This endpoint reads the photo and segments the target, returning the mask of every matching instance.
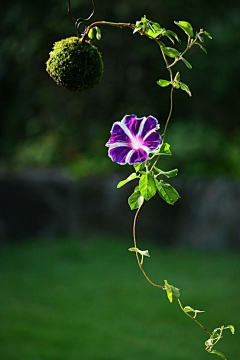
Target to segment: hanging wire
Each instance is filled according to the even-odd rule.
[[[84,34],[88,25],[87,26],[87,21],[89,21],[91,19],[95,12],[95,5],[93,0],[92,1],[93,8],[92,12],[89,17],[85,19],[83,18],[79,18],[75,19],[72,15],[71,10],[71,4],[70,0],[68,0],[68,8],[67,12],[68,16],[71,20],[75,21],[75,26],[77,31],[78,37],[82,37]],[[83,25],[84,25],[84,32],[80,32],[80,26]]]

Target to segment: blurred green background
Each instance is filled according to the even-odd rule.
[[[0,247],[0,360],[181,360],[185,359],[203,360],[211,358],[204,350],[205,334],[173,305],[169,304],[164,293],[149,286],[139,272],[133,255],[126,250],[132,243],[130,230],[128,238],[78,236],[78,240],[69,237],[41,239]],[[31,2],[24,0],[13,0],[1,3],[0,77],[1,81],[0,170],[2,174],[39,168],[61,169],[73,178],[79,179],[109,174],[119,171],[119,167],[108,159],[105,145],[113,122],[121,119],[125,114],[152,115],[157,117],[163,128],[169,109],[169,89],[160,89],[155,81],[168,75],[155,43],[137,34],[133,36],[129,29],[102,27],[102,41],[94,42],[102,53],[105,67],[103,79],[97,87],[84,93],[74,93],[57,86],[45,71],[45,63],[55,41],[76,34],[73,22],[67,18],[67,0],[46,0]],[[183,81],[189,85],[193,94],[192,99],[182,92],[176,92],[174,98],[174,110],[167,137],[174,154],[165,166],[179,167],[183,181],[188,175],[193,179],[214,178],[231,178],[238,185],[240,176],[239,157],[240,153],[239,100],[240,12],[239,1],[233,0],[227,3],[214,0],[179,1],[148,1],[136,0],[96,1],[96,13],[93,20],[134,22],[144,15],[168,29],[174,29],[183,40],[185,35],[174,25],[173,20],[188,20],[196,30],[202,27],[212,33],[213,41],[206,40],[207,56],[196,47],[186,57],[193,65],[191,72],[181,63],[178,68]],[[151,259],[146,259],[146,268],[155,280],[161,282],[164,278],[181,289],[183,303],[206,311],[201,317],[205,325],[211,330],[220,325],[232,323],[238,327],[240,321],[238,308],[239,290],[238,282],[239,254],[230,251],[190,250],[186,248],[160,248],[148,237],[138,245],[150,249]],[[230,360],[237,359],[239,352],[239,335],[231,336],[229,331],[218,348],[229,355]],[[74,17],[87,17],[92,9],[90,1],[71,1]],[[11,211],[16,209],[12,220],[22,222],[18,214],[25,211],[11,205]],[[94,203],[94,221],[98,220],[98,204]],[[31,206],[28,214],[30,229],[32,211]],[[169,236],[159,239],[166,244]],[[129,167],[121,167],[122,172],[129,171]],[[84,198],[83,211],[89,199]],[[213,217],[212,226],[219,226]],[[181,205],[176,210],[181,216]],[[21,197],[21,206],[26,204]]]
[[[155,84],[157,80],[168,76],[156,44],[152,41],[138,34],[132,35],[131,30],[106,27],[102,27],[102,41],[94,41],[102,53],[105,66],[102,82],[95,88],[86,92],[74,93],[57,86],[45,71],[45,64],[54,42],[69,36],[76,35],[74,23],[66,17],[67,1],[52,0],[36,2],[14,0],[10,3],[4,2],[1,9],[0,75],[1,81],[1,168],[46,167],[57,166],[65,169],[71,175],[78,178],[92,174],[116,171],[119,167],[108,160],[105,145],[113,122],[119,120],[126,114],[134,113],[140,116],[152,114],[157,117],[163,128],[169,109],[169,88],[162,89]],[[182,175],[225,176],[239,178],[240,170],[238,159],[240,153],[239,102],[240,11],[238,0],[232,0],[228,4],[214,0],[178,1],[120,1],[96,1],[96,13],[93,20],[121,21],[134,23],[144,15],[168,29],[174,29],[183,41],[184,34],[172,21],[177,20],[189,20],[196,30],[203,27],[213,35],[213,41],[206,40],[207,56],[198,47],[192,49],[187,58],[193,65],[193,70],[188,70],[182,63],[175,69],[181,72],[182,80],[190,86],[193,94],[192,98],[179,91],[175,93],[173,117],[166,140],[171,143],[174,154],[174,166],[179,165]],[[91,1],[72,1],[72,12],[75,17],[88,17],[92,8]]]

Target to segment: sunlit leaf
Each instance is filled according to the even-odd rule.
[[[192,96],[191,92],[189,88],[186,84],[181,82],[180,85],[181,89],[187,93],[190,97]]]
[[[199,46],[199,48],[207,54],[207,50],[202,46],[203,45],[197,42],[195,42],[195,45]]]
[[[117,184],[117,188],[121,188],[123,186],[127,183],[137,178],[139,178],[138,174],[137,176],[136,173],[132,173],[127,179],[121,181]]]
[[[176,189],[175,189],[169,184],[160,179],[159,183],[156,179],[156,184],[158,193],[161,198],[166,202],[171,205],[175,205],[174,204],[180,197]]]
[[[180,22],[174,21],[174,23],[182,29],[186,34],[192,38],[194,36],[193,29],[192,25],[189,23],[185,21],[178,21]]]
[[[168,299],[170,303],[172,303],[176,301],[180,298],[180,290],[177,288],[169,284],[167,280],[164,280],[166,290]]]
[[[166,80],[161,79],[157,81],[157,84],[162,87],[165,87],[170,85],[171,83],[171,81],[168,81]]]
[[[140,191],[135,189],[135,190],[133,194],[129,197],[128,202],[131,209],[132,210],[138,209],[142,205],[144,201],[144,197],[141,195]]]
[[[177,176],[178,172],[178,169],[176,169],[169,171],[165,172],[160,169],[159,169],[156,167],[153,168],[157,170],[159,174],[166,176],[167,178],[171,178]]]
[[[164,53],[166,55],[172,58],[174,58],[180,55],[179,51],[177,49],[169,47],[164,47],[163,45],[162,50]]]
[[[144,198],[147,201],[156,194],[156,185],[155,180],[152,175],[148,173],[144,173],[141,177],[139,183],[139,189],[141,194]]]
[[[192,69],[192,65],[184,58],[182,58],[183,63],[187,66],[185,67],[189,67],[187,68]]]

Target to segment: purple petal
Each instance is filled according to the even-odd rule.
[[[129,158],[128,153],[130,156],[132,151],[133,151],[130,147],[124,146],[116,146],[118,147],[114,147],[110,148],[108,153],[112,161],[122,165],[125,165],[127,162],[127,155]]]
[[[112,128],[111,131],[111,135],[109,140],[107,144],[105,145],[107,146],[111,144],[113,144],[117,142],[121,142],[128,143],[130,140],[128,136],[124,131],[119,122],[115,122],[117,123],[114,123]]]
[[[142,129],[140,129],[140,134],[139,134],[143,139],[147,134],[148,132],[155,129],[156,130],[158,130],[160,127],[158,123],[157,119],[152,116],[148,116],[147,118],[144,118],[142,125]]]
[[[162,141],[160,134],[155,131],[152,131],[145,137],[143,142],[143,146],[146,146],[150,150],[154,150],[158,148]]]
[[[141,123],[144,118],[137,118],[137,116],[135,115],[127,115],[122,119],[122,123],[128,128],[132,135],[132,136],[136,136],[138,133]]]
[[[133,152],[129,159],[128,163],[131,165],[139,163],[142,163],[146,161],[148,157],[148,155],[147,151],[146,151],[142,149],[135,149],[137,150],[133,150]]]

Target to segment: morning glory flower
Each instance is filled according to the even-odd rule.
[[[145,162],[148,158],[149,154],[155,152],[159,147],[162,141],[161,136],[156,132],[160,127],[156,118],[152,116],[139,118],[135,115],[127,115],[119,122],[115,122],[112,127],[110,138],[106,145],[109,149],[108,154],[112,161],[122,165],[129,164],[131,165]]]

